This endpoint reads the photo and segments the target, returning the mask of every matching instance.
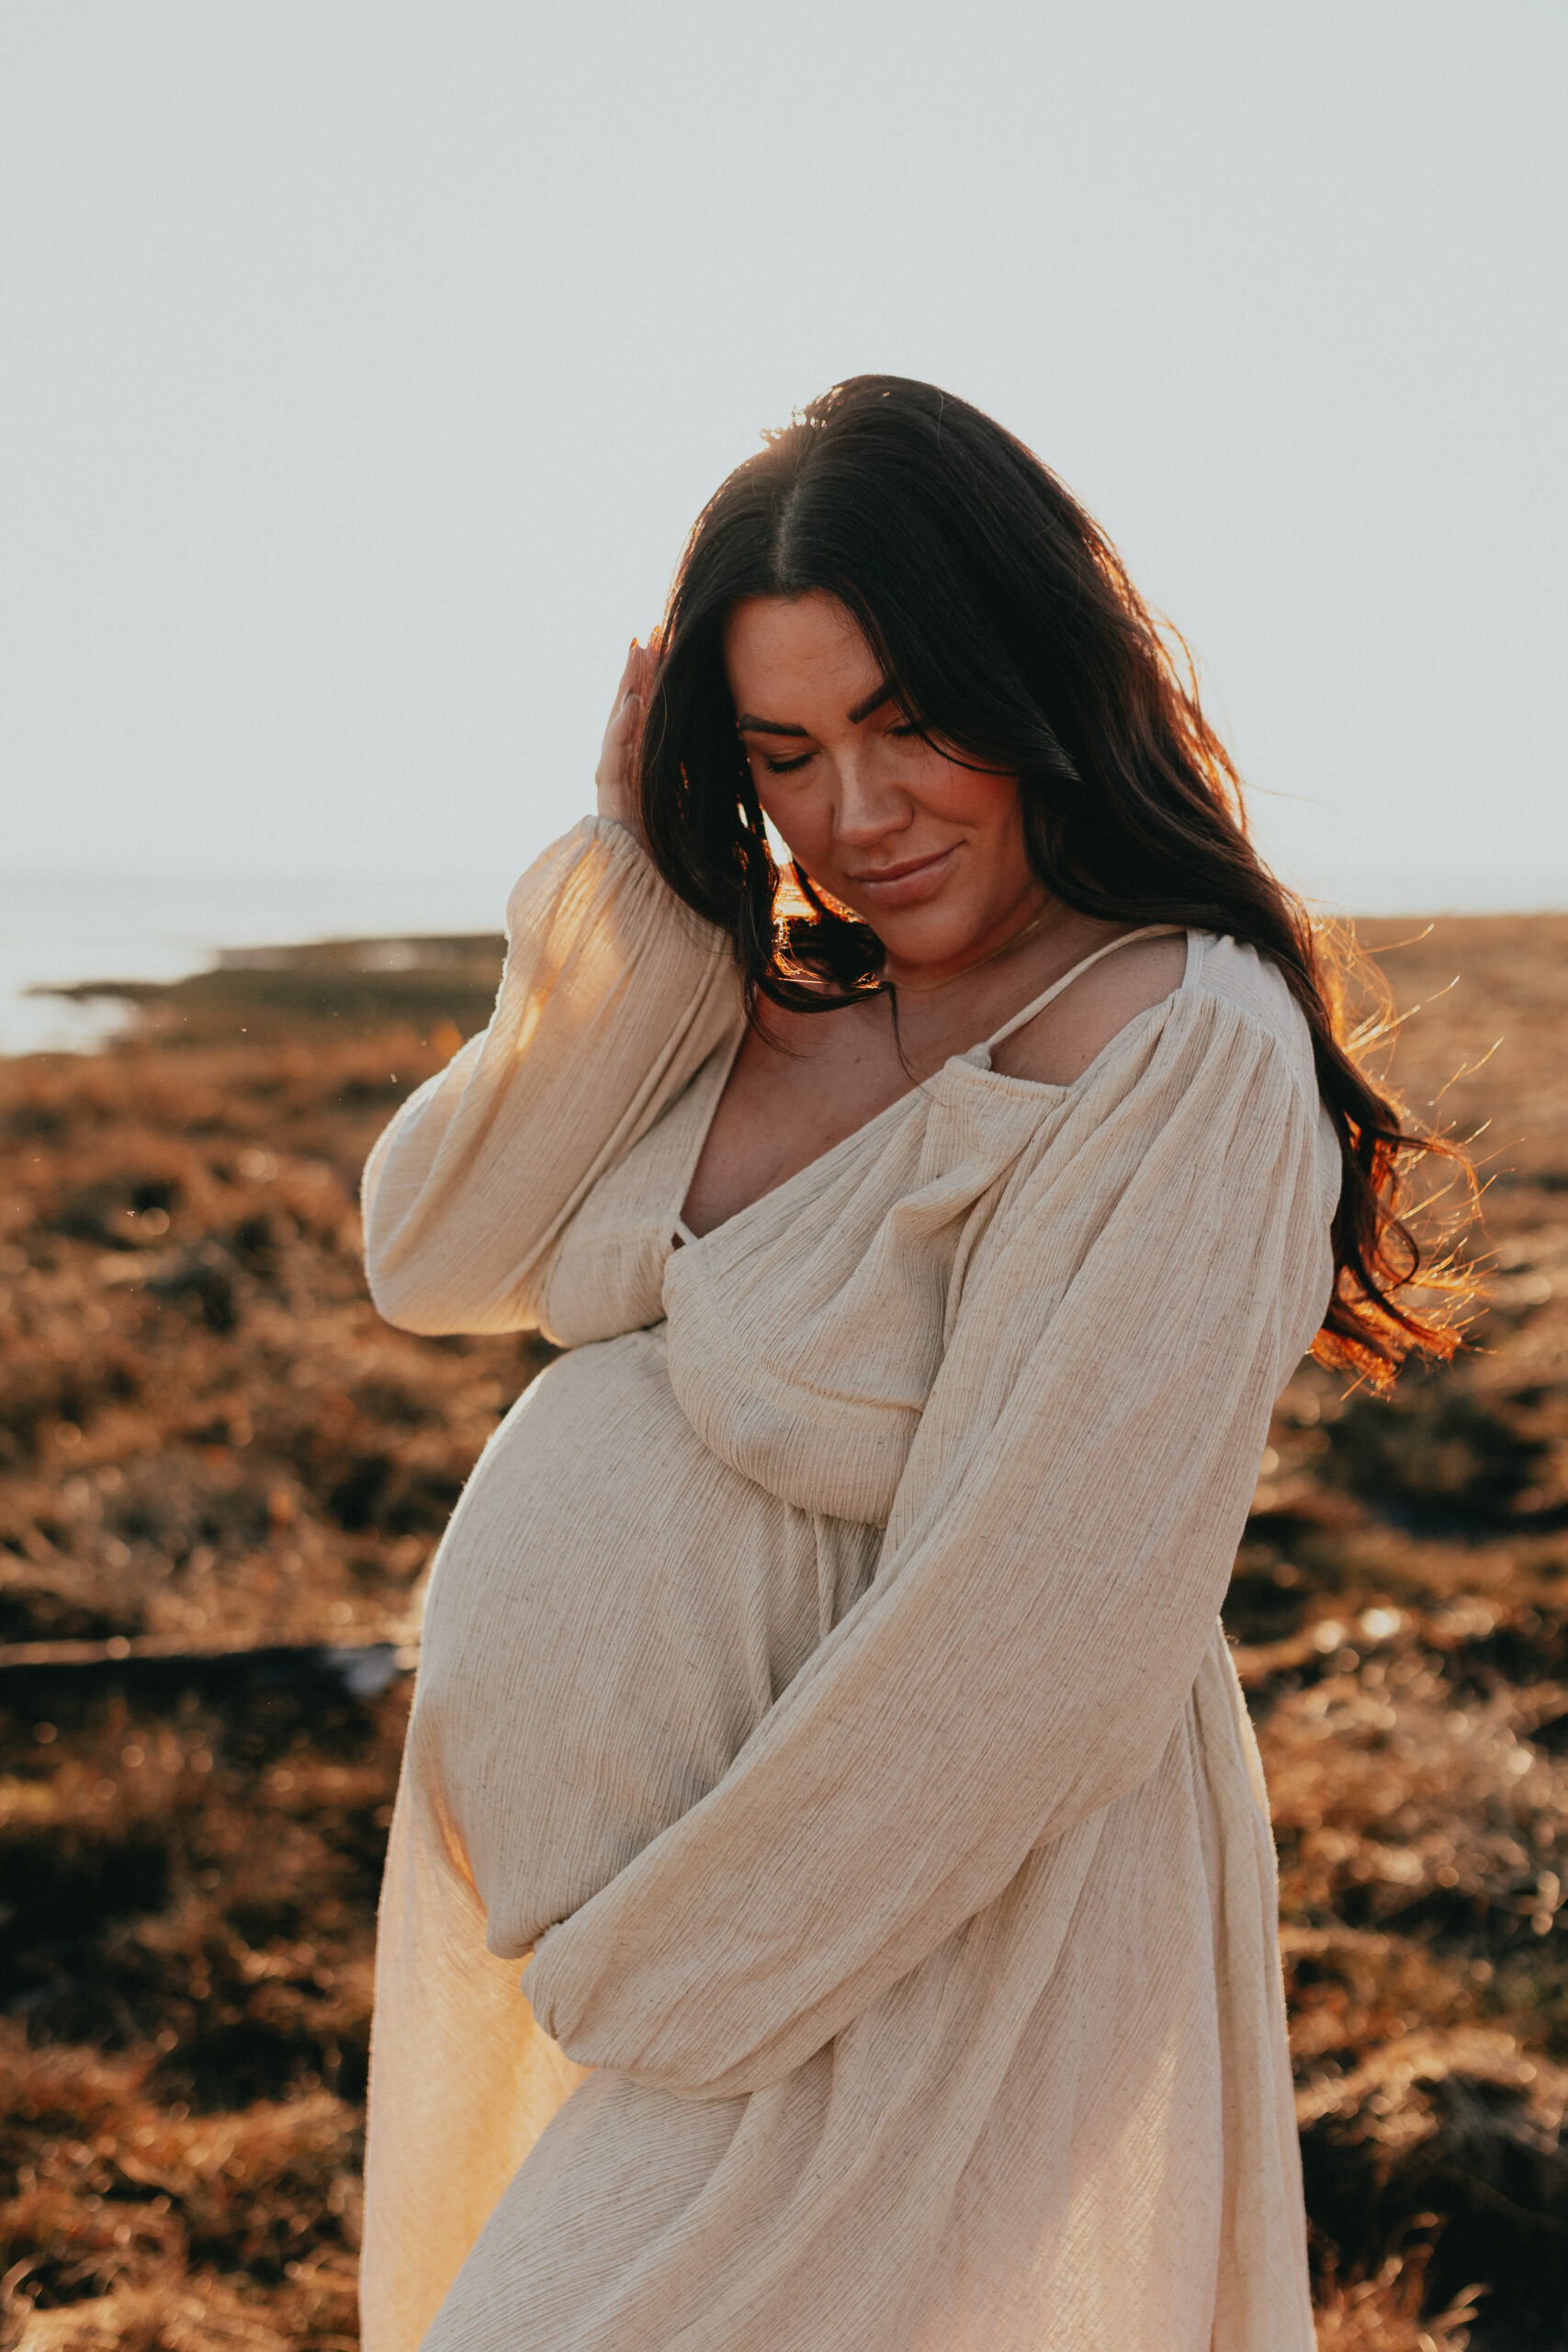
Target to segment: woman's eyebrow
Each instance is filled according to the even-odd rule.
[[[737,723],[738,731],[761,733],[798,738],[807,737],[807,730],[797,725],[782,722],[775,722],[746,713],[738,715]]]
[[[748,713],[740,713],[736,721],[738,731],[805,739],[809,731],[796,724],[772,721]],[[894,695],[892,681],[886,681],[866,698],[853,707],[846,715],[850,724],[859,724],[884,706]]]

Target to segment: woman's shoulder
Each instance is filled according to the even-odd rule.
[[[1306,1019],[1278,964],[1259,950],[1231,936],[1194,931],[1190,934],[1185,987],[1196,996],[1216,999],[1238,1012],[1274,1038],[1292,1068],[1316,1090],[1312,1041]]]
[[[1181,989],[1190,961],[1189,934],[1178,933],[1134,940],[1092,965],[995,1051],[994,1066],[1006,1074],[1053,1086],[1073,1085],[1130,1023]]]
[[[1187,985],[1196,1001],[1218,1001],[1246,1022],[1267,1034],[1276,1048],[1280,1064],[1288,1069],[1311,1122],[1314,1156],[1325,1201],[1330,1211],[1339,1196],[1343,1170],[1339,1136],[1320,1093],[1312,1034],[1305,1016],[1278,964],[1257,949],[1229,936],[1192,933]]]
[[[1072,1086],[1096,1065],[1111,1085],[1122,1058],[1112,1048],[1124,1035],[1130,1047],[1142,1030],[1140,1016],[1164,1004],[1179,1024],[1213,1032],[1214,1051],[1224,1056],[1224,1033],[1237,1025],[1266,1035],[1280,1066],[1314,1106],[1318,1093],[1311,1032],[1282,973],[1270,958],[1230,936],[1193,930],[1133,941],[1091,967],[1039,1015],[1005,1042],[994,1064],[1007,1074],[1056,1087]]]

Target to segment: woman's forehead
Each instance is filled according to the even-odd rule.
[[[880,662],[853,616],[840,600],[819,590],[797,597],[762,596],[744,599],[730,612],[724,634],[726,670],[739,707],[756,712],[768,698],[781,695],[841,707],[844,714],[883,684]],[[769,709],[763,715],[789,717],[791,712]]]

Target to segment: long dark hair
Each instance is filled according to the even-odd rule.
[[[640,813],[654,862],[680,898],[731,935],[750,1012],[759,996],[804,1010],[830,1009],[877,985],[882,946],[870,928],[824,900],[797,865],[795,912],[786,911],[723,667],[723,627],[740,599],[829,592],[859,623],[907,719],[976,763],[1019,775],[1032,865],[1051,893],[1085,914],[1128,923],[1169,922],[1233,936],[1272,959],[1310,1026],[1319,1090],[1339,1140],[1345,1175],[1333,1229],[1336,1286],[1314,1353],[1381,1380],[1415,1350],[1446,1358],[1457,1345],[1451,1312],[1418,1308],[1411,1285],[1455,1296],[1464,1284],[1450,1265],[1429,1266],[1398,1209],[1404,1155],[1455,1148],[1412,1127],[1347,1049],[1335,962],[1303,909],[1266,869],[1247,838],[1236,771],[1201,708],[1190,664],[1155,622],[1106,537],[1039,458],[974,406],[918,380],[863,375],[818,398],[725,481],[694,526],[667,605],[637,760]]]

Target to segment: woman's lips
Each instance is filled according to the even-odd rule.
[[[949,876],[957,854],[957,844],[946,850],[923,858],[903,861],[886,867],[848,876],[858,892],[864,893],[878,909],[897,908],[918,903],[933,895]]]

